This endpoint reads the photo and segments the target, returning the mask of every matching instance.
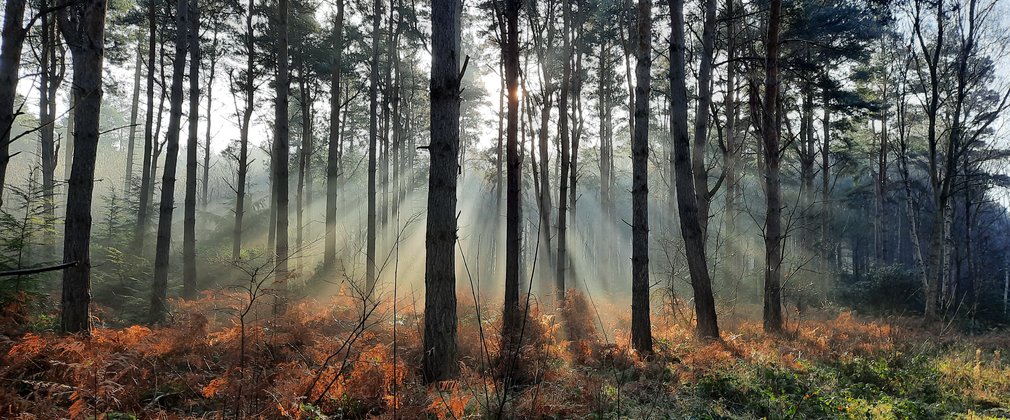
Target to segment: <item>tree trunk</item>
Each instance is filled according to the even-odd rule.
[[[272,155],[275,185],[276,219],[276,238],[275,251],[276,265],[274,286],[278,291],[273,307],[274,314],[279,314],[286,310],[287,302],[287,293],[289,246],[289,212],[288,208],[289,198],[288,184],[289,172],[288,168],[289,162],[289,103],[288,4],[288,0],[279,0],[277,4],[278,32],[277,41],[277,78],[275,82],[276,97],[275,114],[275,136]]]
[[[377,149],[378,123],[377,119],[378,105],[378,87],[379,43],[380,35],[379,28],[380,18],[382,14],[382,0],[375,0],[373,4],[371,57],[369,87],[369,128],[368,161],[368,187],[366,257],[366,294],[371,295],[376,283],[376,193]]]
[[[823,135],[821,153],[821,192],[822,196],[821,215],[821,242],[820,247],[824,276],[829,278],[835,270],[835,248],[830,224],[832,211],[830,180],[831,180],[830,154],[831,124],[831,103],[828,89],[824,87],[823,96],[823,115],[822,119]]]
[[[150,312],[150,322],[157,323],[163,321],[167,311],[167,296],[173,213],[175,204],[174,197],[181,125],[183,95],[183,82],[187,57],[189,20],[188,5],[187,0],[178,0],[176,8],[176,20],[177,28],[176,43],[171,90],[169,121],[166,136],[166,153],[160,201],[153,290]]]
[[[888,230],[886,220],[886,202],[888,175],[889,140],[887,107],[882,107],[881,112],[881,128],[880,141],[877,158],[878,169],[875,192],[875,213],[874,217],[875,233],[875,258],[878,266],[890,262],[888,244]],[[888,86],[885,81],[881,89],[881,103],[888,103]]]
[[[199,118],[200,96],[199,75],[200,63],[199,26],[200,15],[197,0],[192,0],[189,9],[190,16],[189,41],[190,64],[189,83],[189,104],[188,127],[187,160],[184,206],[183,271],[183,297],[190,300],[196,296],[196,236],[195,232],[196,220],[196,205],[198,162],[197,151],[199,144]]]
[[[205,137],[203,162],[202,189],[201,204],[205,211],[209,204],[209,176],[211,149],[212,131],[213,90],[216,72],[216,67],[220,54],[218,48],[219,36],[217,23],[215,22],[212,38],[209,60],[209,72],[206,87],[206,95],[207,99]]]
[[[55,173],[59,151],[55,139],[56,97],[65,72],[65,63],[56,30],[55,21],[49,13],[41,15],[41,40],[42,50],[40,55],[41,63],[39,97],[40,149],[42,173],[42,185],[45,196],[45,209],[46,219],[54,221],[48,224],[49,230],[47,241],[48,246],[55,248],[55,199],[56,195],[55,184]],[[39,8],[45,10],[48,6],[48,0],[42,0]]]
[[[432,40],[430,152],[431,158],[429,182],[427,227],[426,232],[424,344],[423,361],[424,380],[430,383],[449,379],[458,376],[456,342],[457,336],[455,259],[457,186],[460,113],[460,28],[461,2],[434,2],[432,13]]]
[[[68,206],[66,212],[64,244],[64,263],[77,262],[77,264],[64,270],[61,300],[61,332],[90,334],[91,323],[89,307],[91,298],[90,289],[90,241],[92,222],[91,210],[94,184],[94,175],[99,135],[99,126],[103,87],[102,83],[106,0],[86,0],[65,8],[59,12],[59,27],[73,55],[73,81],[72,96],[78,98],[76,104],[82,113],[74,128],[77,146],[74,153],[68,188]]]
[[[232,260],[239,261],[241,254],[248,165],[248,149],[251,120],[255,104],[255,80],[254,73],[256,61],[255,52],[255,44],[253,20],[254,14],[254,0],[249,0],[247,9],[245,42],[246,54],[246,80],[243,88],[245,92],[245,107],[242,114],[241,119],[237,175],[235,215],[232,239]]]
[[[154,145],[154,105],[155,67],[157,36],[157,23],[155,2],[151,1],[148,5],[148,24],[147,79],[146,92],[147,96],[144,132],[144,149],[142,163],[142,168],[137,221],[134,227],[133,249],[138,253],[143,251],[148,221],[148,212],[150,205],[153,172],[151,171]]]
[[[560,157],[559,198],[558,221],[558,257],[556,264],[555,291],[559,306],[563,304],[565,298],[566,278],[566,271],[568,262],[567,249],[567,218],[568,190],[570,163],[569,91],[572,74],[571,63],[571,42],[570,38],[571,2],[563,0],[561,5],[562,9],[563,31],[562,29],[563,47],[560,58],[563,66],[558,113],[559,113]],[[547,177],[546,172],[542,176]]]
[[[634,125],[634,136],[632,144],[632,234],[632,343],[635,349],[641,353],[651,353],[653,344],[651,329],[649,263],[648,177],[649,135],[651,49],[652,27],[651,16],[652,0],[638,0],[638,49],[637,53]]]
[[[726,187],[724,211],[724,219],[726,223],[726,237],[735,240],[737,231],[737,201],[739,197],[739,177],[737,166],[741,148],[737,140],[736,63],[736,48],[737,19],[735,6],[736,0],[726,0],[725,12],[727,25],[726,91],[724,97],[725,127],[725,147],[723,151],[723,169]],[[727,252],[744,254],[726,246]]]
[[[610,86],[611,76],[614,71],[610,57],[609,41],[602,39],[598,58],[600,67],[598,79],[598,117],[600,121],[600,191],[601,213],[605,216],[608,223],[612,219],[613,215],[613,171],[612,123],[609,118],[611,107]]]
[[[132,96],[128,138],[125,175],[123,193],[130,195],[133,190],[133,179],[135,150],[136,128],[139,111],[139,105],[141,74],[141,70],[143,57],[142,50],[142,39],[138,39],[135,65],[133,91]]]
[[[518,23],[521,0],[507,0],[505,7],[506,33],[504,51],[506,88],[509,96],[508,101],[506,133],[507,179],[506,210],[506,256],[503,336],[511,338],[518,330],[520,320],[519,305],[520,259],[522,245],[521,231],[522,227],[521,206],[521,162],[518,145],[519,111],[518,81],[519,73],[519,34]]]
[[[312,136],[311,95],[308,88],[307,81],[308,75],[307,66],[304,62],[304,51],[299,51],[296,60],[299,73],[298,84],[300,101],[299,101],[301,117],[301,144],[298,149],[298,175],[296,191],[296,248],[299,252],[295,257],[296,263],[296,270],[300,275],[303,271],[303,263],[300,251],[304,248],[304,207],[311,205],[305,201],[306,180],[310,167],[311,152],[313,147],[312,142]]]
[[[707,152],[710,123],[710,109],[712,101],[712,76],[717,26],[717,9],[716,0],[705,0],[704,7],[704,20],[702,40],[702,51],[698,73],[698,99],[694,124],[694,147],[692,153],[693,178],[698,212],[698,222],[701,232],[701,244],[705,244],[707,240],[707,231],[709,218],[711,197],[708,188],[708,172],[705,162],[705,156]],[[711,315],[715,315],[713,307]]]
[[[670,82],[672,95],[671,102],[670,125],[672,129],[673,166],[676,173],[675,184],[681,231],[685,245],[685,251],[694,295],[698,337],[705,339],[719,339],[719,333],[710,277],[706,257],[705,222],[709,216],[702,211],[701,201],[707,200],[707,180],[698,181],[698,174],[705,172],[703,155],[699,161],[698,149],[704,147],[704,142],[699,143],[696,138],[693,159],[688,131],[688,102],[686,80],[684,16],[684,0],[671,0],[672,21]],[[707,108],[704,92],[709,91],[703,87],[699,100],[697,118],[707,119]],[[696,122],[695,127],[696,136],[706,131],[705,127],[699,128],[700,123]],[[714,0],[707,0],[709,12],[714,13]],[[706,17],[706,35],[710,24],[714,26],[714,15],[710,22]],[[712,69],[703,63],[702,68]],[[703,188],[702,192],[694,189]],[[702,59],[706,60],[704,53]]]
[[[0,46],[0,208],[2,208],[7,168],[11,157],[9,149],[12,139],[11,135],[16,117],[14,106],[18,81],[23,42],[25,38],[26,31],[22,26],[26,0],[6,0],[3,26],[2,31],[2,46]]]
[[[765,65],[766,72],[765,83],[765,96],[763,106],[762,131],[765,174],[766,203],[767,207],[765,222],[765,265],[763,324],[765,332],[777,333],[782,331],[783,325],[781,302],[781,265],[783,256],[782,245],[782,229],[781,218],[782,206],[780,178],[780,153],[779,137],[781,116],[778,111],[779,73],[778,65],[779,43],[779,32],[781,17],[781,0],[771,0],[767,29]]]
[[[331,92],[329,137],[327,161],[327,197],[325,213],[325,224],[324,267],[330,270],[335,267],[336,252],[337,198],[341,156],[340,149],[340,92],[341,86],[340,79],[342,66],[343,38],[344,0],[336,0],[337,13],[334,21],[333,38],[333,60],[331,66]]]

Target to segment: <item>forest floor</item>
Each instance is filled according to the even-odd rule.
[[[248,305],[243,294],[209,293],[197,301],[175,302],[171,322],[165,326],[98,327],[90,338],[7,330],[0,337],[0,418],[364,418],[478,418],[1010,418],[1010,363],[999,356],[1010,348],[1010,334],[995,332],[971,336],[949,331],[941,335],[911,318],[864,319],[847,312],[820,315],[821,319],[792,321],[785,336],[768,336],[761,331],[759,322],[725,320],[721,342],[706,343],[695,340],[685,323],[671,322],[672,317],[655,316],[656,353],[644,358],[628,348],[627,308],[603,307],[596,311],[578,297],[556,313],[540,313],[533,304],[521,351],[498,352],[496,304],[473,305],[472,296],[459,296],[460,380],[428,387],[419,380],[421,319],[410,304],[400,304],[394,320],[391,304],[362,305],[362,300],[344,296],[325,302],[300,300],[279,317],[270,316],[270,305]]]

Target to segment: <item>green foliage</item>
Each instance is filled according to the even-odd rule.
[[[889,265],[875,268],[861,276],[849,275],[844,276],[836,286],[836,295],[841,303],[865,312],[878,313],[916,313],[921,311],[924,306],[921,279],[911,268],[898,265]]]
[[[51,196],[43,190],[38,181],[39,170],[35,167],[29,174],[23,187],[16,185],[7,185],[5,208],[0,209],[0,271],[20,269],[34,266],[36,262],[55,259],[53,248],[56,233],[54,216],[50,204]],[[0,277],[0,322],[3,328],[18,328],[33,322],[35,317],[43,312],[42,302],[45,297],[43,285],[46,274],[28,276],[24,275]]]

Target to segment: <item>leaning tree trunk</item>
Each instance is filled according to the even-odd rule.
[[[632,145],[632,313],[632,343],[635,349],[642,353],[651,353],[653,345],[651,332],[648,236],[648,201],[649,111],[652,24],[651,19],[652,0],[638,0],[638,44],[636,74],[637,83],[635,91],[634,135]]]
[[[277,46],[277,79],[275,85],[276,95],[275,118],[275,134],[272,157],[274,176],[274,185],[276,209],[276,235],[275,252],[276,264],[274,286],[279,291],[273,307],[275,315],[286,310],[289,248],[289,213],[288,209],[289,197],[288,185],[289,145],[289,112],[288,19],[288,0],[279,0],[277,6],[278,29]]]
[[[457,187],[460,115],[460,26],[461,2],[436,2],[432,6],[432,57],[430,105],[431,121],[429,150],[431,157],[429,182],[427,227],[426,232],[424,345],[423,362],[424,379],[428,382],[443,381],[457,376],[457,337],[455,260]]]
[[[189,104],[188,127],[187,158],[184,206],[183,269],[183,297],[190,300],[196,296],[196,236],[195,232],[196,220],[196,202],[198,169],[199,165],[197,151],[199,143],[199,123],[200,91],[199,79],[200,61],[199,30],[199,11],[197,0],[193,0],[189,8],[190,17],[189,40],[190,65],[189,82]]]
[[[167,311],[168,276],[171,248],[172,224],[175,203],[174,198],[181,126],[183,94],[183,82],[187,57],[189,20],[187,0],[178,0],[176,8],[176,22],[177,26],[176,43],[176,50],[173,65],[173,73],[170,97],[170,114],[166,137],[166,152],[159,208],[159,216],[154,273],[154,281],[150,312],[150,322],[157,323],[163,321]]]
[[[707,181],[698,182],[699,172],[704,173],[704,160],[698,161],[698,148],[705,145],[695,140],[693,160],[688,132],[688,100],[686,83],[684,5],[683,0],[670,0],[672,21],[670,82],[672,95],[671,102],[670,125],[672,129],[673,166],[675,171],[676,199],[680,216],[680,224],[694,296],[698,336],[704,339],[719,339],[719,333],[710,276],[706,259],[705,228],[703,221],[708,219],[707,208],[700,203],[707,198]],[[699,97],[699,118],[707,119],[704,115],[708,107],[703,94]],[[696,135],[707,130],[698,126],[702,123],[695,122]],[[709,23],[706,18],[706,34]],[[695,190],[703,187],[701,192]],[[714,26],[714,16],[711,23]],[[702,61],[706,59],[703,53]]]
[[[61,332],[89,334],[91,326],[89,306],[91,298],[90,289],[90,241],[92,222],[91,212],[94,184],[94,175],[99,135],[99,124],[103,90],[102,80],[104,53],[106,0],[84,0],[65,8],[59,12],[59,26],[73,56],[73,81],[72,96],[77,98],[76,105],[81,112],[74,128],[76,143],[68,186],[68,206],[66,212],[64,244],[64,263],[77,262],[77,264],[64,270],[61,300]]]
[[[765,265],[763,325],[766,332],[781,332],[783,327],[781,300],[781,267],[783,256],[781,212],[782,208],[780,177],[780,160],[779,127],[778,99],[779,81],[778,76],[779,30],[781,15],[781,0],[771,0],[770,12],[767,29],[765,65],[766,72],[765,85],[765,96],[763,106],[762,130],[767,208],[765,222]]]
[[[340,173],[340,95],[341,85],[340,81],[342,65],[344,0],[336,0],[337,12],[334,22],[333,37],[333,61],[331,65],[331,90],[329,139],[327,161],[327,190],[325,216],[324,265],[325,269],[334,269],[337,247],[336,239],[337,211],[337,196]]]
[[[3,193],[5,189],[6,171],[11,157],[9,149],[12,139],[11,135],[16,116],[14,108],[20,65],[23,42],[25,38],[26,31],[22,26],[26,0],[6,0],[5,5],[5,10],[2,34],[2,46],[0,46],[0,209],[3,205]]]

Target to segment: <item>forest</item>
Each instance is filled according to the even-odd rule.
[[[87,0],[3,0],[0,51],[0,418],[33,419],[345,418],[840,419],[1010,419],[1010,318],[1010,2],[1004,0]]]

